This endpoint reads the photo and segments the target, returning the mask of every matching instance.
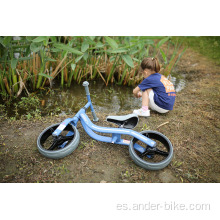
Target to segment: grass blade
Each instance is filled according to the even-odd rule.
[[[156,44],[156,48],[159,48],[166,42],[171,38],[169,37],[167,37],[159,41],[157,45]]]
[[[53,77],[44,73],[38,73],[39,76],[41,76],[45,77],[49,79],[49,78],[52,79],[53,79]]]
[[[165,65],[167,64],[167,59],[166,55],[162,49],[160,49],[161,54],[163,58]]]

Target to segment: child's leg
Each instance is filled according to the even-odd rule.
[[[150,115],[150,110],[148,109],[149,105],[149,94],[152,89],[147,89],[149,90],[144,90],[146,91],[142,92],[142,108],[137,110],[134,110],[133,113],[139,115],[137,116],[142,116],[149,117]]]
[[[144,110],[148,110],[149,106],[149,94],[152,89],[148,89],[143,92],[142,93],[142,106],[143,110],[146,109]]]

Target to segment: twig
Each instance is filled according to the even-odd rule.
[[[155,129],[157,129],[169,123],[169,121],[168,121],[166,122],[165,122],[160,125]]]
[[[44,173],[48,172],[53,166],[53,165],[48,168],[50,169],[44,170]]]
[[[26,87],[24,82],[22,81],[22,77],[20,75],[18,70],[16,69],[17,74],[20,76],[20,82],[19,80],[20,84],[20,88],[17,94],[17,97],[20,95],[23,89],[24,87],[29,97],[29,93]]]
[[[54,78],[64,69],[67,65],[73,61],[73,59],[71,59],[68,63],[63,66],[63,68],[61,68],[59,72],[57,72],[56,76]]]
[[[64,57],[60,62],[56,68],[52,73],[50,76],[52,76],[54,78],[58,75],[59,71],[57,74],[58,69],[60,68],[62,64],[65,60],[67,57],[68,56],[64,56]]]
[[[105,83],[107,87],[107,84],[104,78],[98,68],[96,68],[99,74]]]

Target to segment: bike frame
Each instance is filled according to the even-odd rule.
[[[130,141],[129,140],[121,139],[121,135],[128,135],[138,139],[146,144],[151,147],[156,147],[156,142],[137,132],[130,129],[121,128],[101,127],[94,124],[91,121],[86,114],[86,110],[89,108],[91,109],[93,117],[93,121],[98,121],[98,119],[96,115],[92,104],[88,87],[89,83],[84,81],[83,86],[85,87],[87,99],[88,101],[86,105],[81,109],[80,109],[74,117],[65,119],[52,134],[53,136],[57,136],[61,134],[65,127],[70,123],[76,127],[77,127],[78,120],[79,121],[80,121],[84,129],[89,136],[94,139],[98,141],[116,144],[125,145],[129,145]],[[135,144],[134,147],[137,150],[142,153],[144,152],[145,148],[144,148],[137,144]],[[96,132],[112,134],[112,137],[103,136],[95,133]]]

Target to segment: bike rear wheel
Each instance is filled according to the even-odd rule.
[[[39,151],[43,156],[54,159],[59,159],[64,157],[72,153],[77,147],[79,143],[80,137],[79,133],[76,127],[71,124],[68,124],[59,136],[53,136],[52,134],[60,124],[56,124],[52,125],[44,130],[39,136],[37,140],[37,147]]]
[[[164,168],[171,162],[173,155],[173,149],[172,145],[170,141],[166,136],[159,132],[155,131],[144,131],[140,133],[149,138],[157,143],[156,147],[152,148],[136,138],[133,138],[130,143],[129,148],[129,152],[131,157],[138,166],[140,166],[145,169],[152,170],[159,170]]]

